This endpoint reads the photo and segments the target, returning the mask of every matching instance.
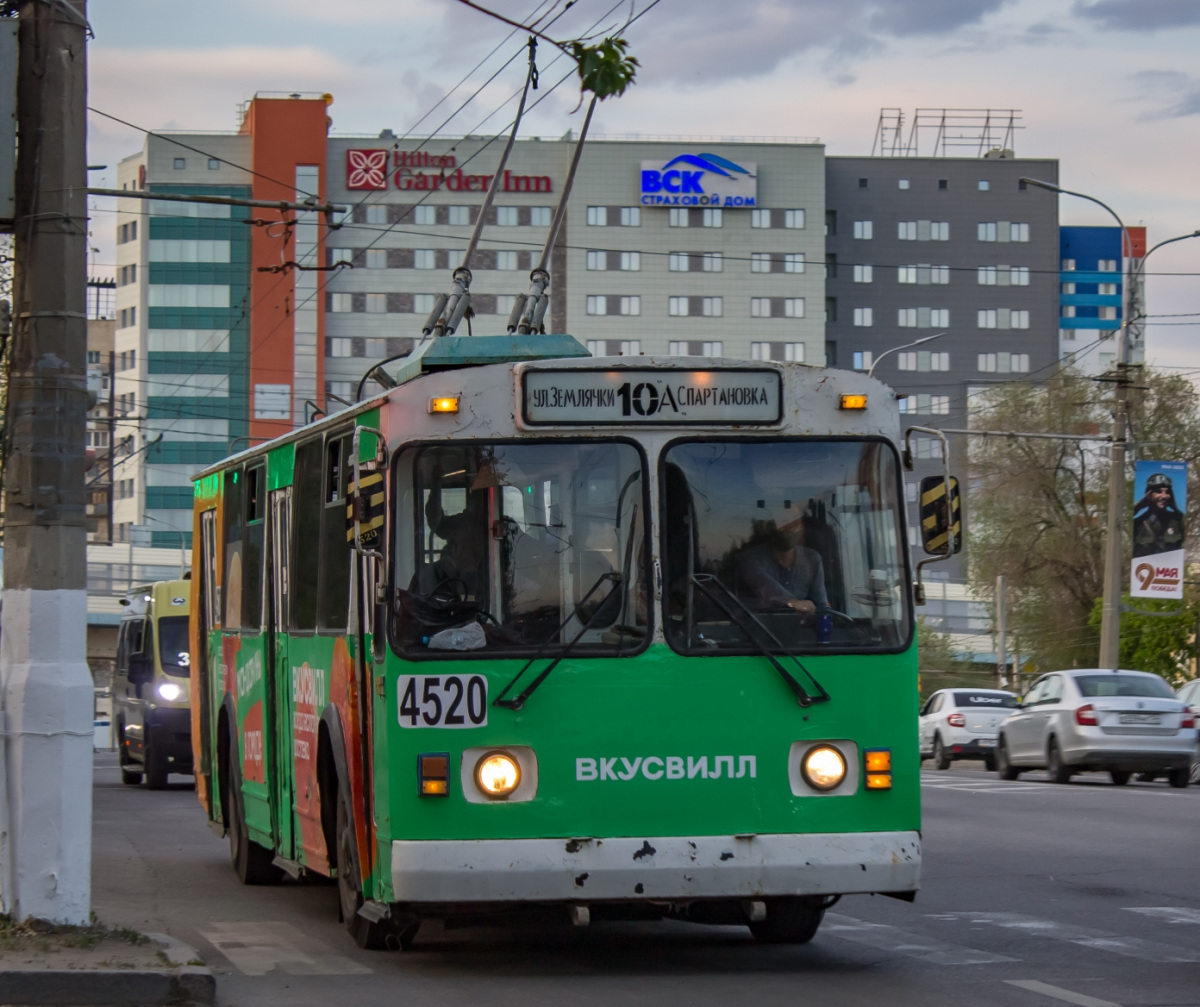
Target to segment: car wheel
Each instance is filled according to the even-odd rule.
[[[337,884],[341,919],[351,936],[359,947],[370,950],[382,950],[388,948],[389,938],[396,933],[389,920],[372,921],[358,914],[364,903],[361,887],[361,875],[358,864],[358,845],[351,811],[349,794],[338,790],[335,833],[337,848]],[[416,927],[410,927],[409,944],[416,932]]]
[[[826,909],[811,905],[806,899],[794,897],[766,900],[767,915],[765,919],[747,924],[757,942],[771,944],[800,944],[809,942],[815,936]]]
[[[935,765],[938,770],[948,770],[951,766],[951,759],[942,742],[940,736],[935,736],[933,751],[933,757]]]
[[[1175,769],[1171,769],[1167,774],[1167,779],[1170,787],[1179,789],[1186,788],[1189,784],[1191,777],[1192,767],[1180,767]]]
[[[144,768],[147,788],[153,790],[161,790],[167,788],[168,778],[167,762],[156,754],[152,733],[149,733],[144,748]]]
[[[273,853],[254,841],[248,835],[241,798],[241,777],[236,744],[231,741],[229,747],[228,765],[223,796],[231,863],[240,881],[247,885],[260,885],[277,883],[281,879],[282,871],[273,865]]]
[[[1190,776],[1189,774],[1190,783],[1200,785],[1200,745],[1199,744],[1193,754],[1190,769]]]
[[[135,786],[142,784],[143,773],[134,766],[128,759],[126,754],[124,721],[117,721],[116,740],[122,785]]]
[[[1052,738],[1048,744],[1047,757],[1047,772],[1053,783],[1064,784],[1069,783],[1072,774],[1070,769],[1063,763],[1057,742]]]
[[[989,753],[984,756],[984,766],[986,771],[995,771],[997,766],[996,758],[994,754]]]
[[[1130,771],[1120,770],[1111,770],[1109,775],[1114,786],[1124,786],[1128,784],[1132,775]]]
[[[1017,781],[1020,771],[1009,763],[1008,759],[1006,742],[1004,738],[1000,737],[997,744],[995,759],[996,770],[1000,778],[1009,781]]]

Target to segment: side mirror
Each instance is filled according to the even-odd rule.
[[[129,670],[128,677],[131,684],[141,684],[150,682],[153,678],[153,664],[151,656],[144,653],[134,653],[129,656]]]
[[[927,476],[920,481],[920,520],[923,549],[929,555],[950,556],[950,539],[953,535],[953,554],[959,553],[962,547],[961,503],[957,478],[949,477],[949,500],[947,500],[947,480],[940,476]]]

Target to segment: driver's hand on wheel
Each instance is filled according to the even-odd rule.
[[[793,598],[787,601],[787,606],[800,614],[806,616],[810,616],[815,614],[816,608],[815,603],[809,600],[804,600]]]

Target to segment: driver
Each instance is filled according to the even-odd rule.
[[[468,492],[465,510],[449,516],[443,509],[440,491],[432,493],[426,506],[426,520],[431,531],[446,543],[433,567],[436,581],[457,580],[464,583],[468,597],[479,601],[486,592],[482,590],[487,582],[488,522],[488,494],[486,488],[473,488]]]
[[[764,542],[747,550],[738,561],[738,571],[741,582],[747,587],[758,608],[790,608],[808,619],[820,608],[828,608],[822,560],[818,552],[804,545],[805,530],[803,520],[796,520],[780,528],[772,528]]]

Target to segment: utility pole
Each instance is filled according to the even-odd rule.
[[[110,350],[108,364],[108,399],[107,422],[108,442],[107,475],[108,486],[106,497],[107,537],[109,544],[114,543],[114,496],[115,492],[114,477],[115,445],[115,351]]]
[[[37,917],[68,924],[87,924],[90,910],[93,684],[86,660],[86,523],[85,519],[87,182],[86,175],[86,0],[22,3],[19,14],[17,113],[19,145],[16,180],[14,326],[7,409],[6,538],[0,648],[3,724],[0,775],[0,892],[5,910],[15,918]]]
[[[1008,687],[1007,670],[1006,592],[1006,577],[1001,574],[996,577],[995,600],[997,615],[997,636],[998,650],[997,671],[998,687],[1002,689]]]

